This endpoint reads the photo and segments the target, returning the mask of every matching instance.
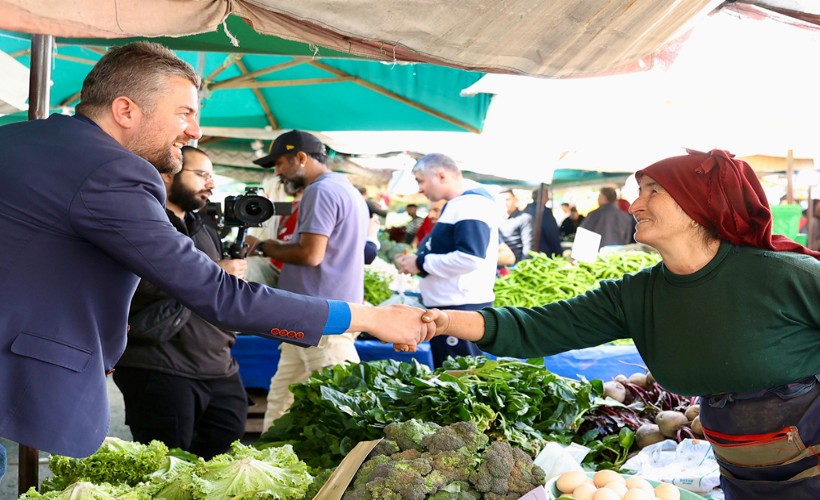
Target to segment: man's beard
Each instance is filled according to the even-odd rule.
[[[170,188],[168,195],[168,201],[178,206],[187,212],[203,209],[207,204],[208,199],[202,200],[196,197],[199,194],[207,193],[207,191],[198,191],[196,192],[186,189],[186,187],[175,178]]]
[[[179,158],[173,156],[173,146],[156,146],[152,144],[154,142],[153,131],[153,121],[149,117],[138,135],[128,143],[127,148],[150,163],[155,166],[159,173],[178,174],[182,169],[181,152]]]
[[[305,181],[303,175],[292,179],[288,179],[280,175],[279,180],[283,187],[285,193],[291,196],[295,196],[299,191],[305,187]]]

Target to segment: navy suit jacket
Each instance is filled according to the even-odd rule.
[[[239,280],[228,274],[171,225],[164,210],[165,188],[155,167],[127,150],[90,120],[53,114],[50,118],[0,127],[0,292],[0,436],[45,451],[79,458],[95,452],[108,432],[109,418],[106,377],[126,347],[127,310],[140,276],[153,282],[211,323],[233,330],[272,335],[284,341],[307,346],[319,343],[330,310],[327,300],[302,296]]]

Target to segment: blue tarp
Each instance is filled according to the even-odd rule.
[[[645,371],[645,365],[637,350],[634,346],[623,345],[619,346],[611,345],[604,345],[590,348],[569,351],[544,358],[544,365],[552,372],[565,377],[578,379],[582,376],[589,380],[594,379],[600,379],[606,381],[613,379],[616,375],[621,374],[628,376],[633,373]]]
[[[232,350],[233,355],[239,364],[239,373],[246,388],[259,388],[268,390],[271,378],[275,373],[278,365],[280,352],[278,342],[251,335],[238,335],[237,341]],[[362,362],[383,359],[395,359],[401,361],[408,361],[414,359],[432,368],[432,356],[429,344],[425,343],[418,346],[416,353],[395,352],[392,345],[374,341],[356,340],[355,345]]]
[[[619,374],[629,375],[644,370],[644,363],[634,346],[622,346],[604,345],[591,348],[570,351],[544,358],[544,366],[554,373],[569,378],[580,379],[582,376],[589,380],[593,379],[610,380]],[[251,335],[239,335],[232,352],[239,365],[240,375],[246,388],[257,388],[268,389],[271,378],[277,369],[279,358],[279,342]],[[429,343],[420,344],[415,353],[395,352],[392,345],[370,340],[356,340],[355,345],[362,362],[386,359],[392,359],[409,362],[412,358],[432,368],[433,364]]]

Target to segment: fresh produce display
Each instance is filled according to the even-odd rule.
[[[157,499],[174,500],[188,500],[226,498],[303,500],[314,482],[307,465],[298,458],[290,446],[273,447],[262,450],[235,442],[229,453],[218,455],[207,461],[196,457],[192,461],[170,454],[164,444],[154,441],[147,445],[108,437],[99,450],[87,458],[81,459],[52,455],[49,465],[55,475],[44,482],[40,492],[32,488],[19,499],[34,499],[99,500],[106,499],[129,500]]]
[[[385,232],[380,232],[379,239],[380,246],[377,256],[387,262],[392,263],[396,257],[405,253],[414,253],[415,249],[411,245],[404,243],[396,242],[390,239],[388,234]]]
[[[543,253],[532,253],[530,258],[517,263],[507,276],[497,279],[494,287],[496,307],[509,306],[532,307],[570,298],[598,287],[601,280],[619,278],[628,273],[633,273],[656,264],[661,261],[660,254],[640,251],[619,251],[601,255],[593,262],[574,262],[564,257],[551,257]]]
[[[554,487],[558,500],[670,500],[681,500],[683,492],[672,484],[661,482],[653,485],[649,480],[636,476],[623,476],[611,470],[601,470],[591,475],[580,471],[572,471],[561,474],[554,483]]]
[[[169,450],[166,445],[158,441],[153,441],[146,445],[113,437],[107,437],[96,452],[87,458],[81,459],[52,454],[49,459],[49,468],[54,475],[43,483],[43,489],[47,491],[66,489],[70,484],[78,482],[122,484],[134,486],[143,481],[145,476],[159,469],[167,459]]]
[[[384,429],[385,439],[376,447],[357,473],[343,500],[397,499],[407,500],[492,499],[517,499],[545,482],[544,471],[535,465],[528,454],[504,441],[492,441],[472,422],[460,422],[445,426],[411,419],[405,422],[388,424]]]
[[[377,305],[387,300],[393,293],[390,287],[391,280],[382,273],[369,269],[365,269],[364,280],[364,300],[370,304]]]
[[[378,257],[370,264],[365,266],[365,299],[376,306],[391,296],[393,292],[399,291],[417,293],[419,290],[419,280],[408,274],[399,273],[394,263],[386,261]],[[370,302],[372,300],[378,300],[383,299],[378,302]]]
[[[314,468],[334,467],[360,441],[378,439],[387,424],[415,419],[446,425],[462,421],[472,421],[492,439],[502,439],[534,456],[547,440],[568,444],[574,442],[592,448],[584,461],[591,467],[613,468],[623,464],[634,444],[635,430],[649,420],[639,415],[643,408],[631,407],[603,397],[603,381],[579,381],[558,376],[544,368],[542,358],[525,361],[510,359],[491,360],[485,357],[464,357],[450,360],[442,368],[432,371],[424,365],[386,360],[336,366],[316,373],[308,381],[292,386],[296,401],[287,413],[275,421],[255,445],[261,447],[291,444],[299,457]]]
[[[679,442],[686,438],[703,437],[699,422],[699,405],[695,403],[695,398],[682,397],[667,391],[654,380],[650,373],[637,372],[628,377],[622,374],[603,384],[603,395],[623,405],[620,409],[613,405],[600,407],[602,421],[610,420],[612,426],[628,426],[636,431],[635,440],[639,449],[667,439],[673,439]]]

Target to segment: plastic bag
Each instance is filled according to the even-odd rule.
[[[548,442],[535,458],[532,462],[545,470],[545,478],[547,482],[551,479],[565,472],[572,471],[585,471],[580,464],[590,449],[572,442],[568,447],[555,442]]]
[[[636,474],[649,479],[671,483],[681,488],[700,494],[707,494],[720,486],[719,471],[719,466],[716,461],[711,446],[707,441],[698,439],[685,439],[678,444],[673,440],[667,440],[645,447],[636,455],[626,461],[622,468],[632,471]]]

